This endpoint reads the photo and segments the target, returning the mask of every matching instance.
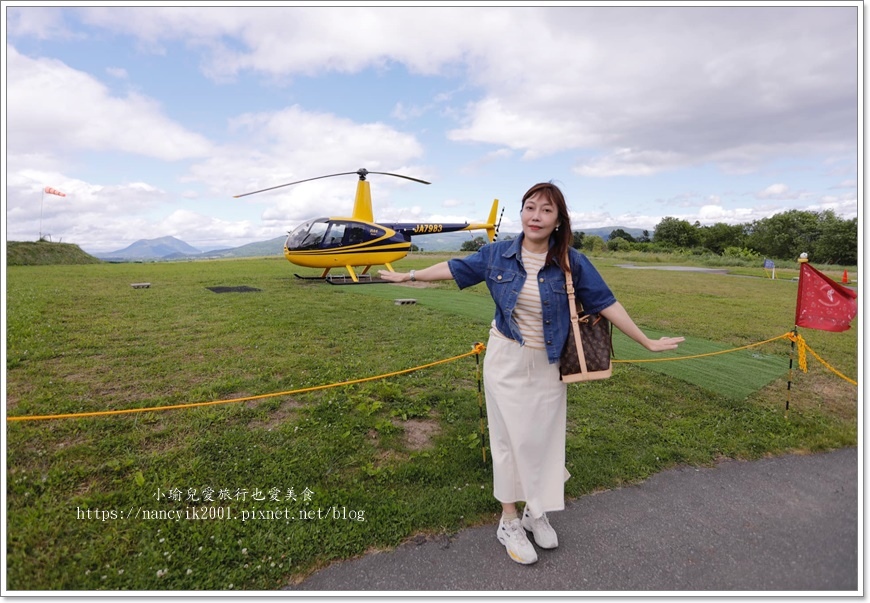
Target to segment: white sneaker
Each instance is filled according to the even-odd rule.
[[[521,523],[524,529],[532,532],[536,544],[541,547],[547,549],[552,549],[558,547],[558,539],[556,533],[549,523],[545,513],[540,518],[534,519],[526,506],[524,510]]]
[[[515,561],[521,564],[531,564],[537,562],[537,554],[521,525],[521,520],[518,518],[505,522],[503,518],[499,522],[497,533],[497,538],[505,547],[510,557]]]

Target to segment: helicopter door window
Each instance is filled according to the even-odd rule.
[[[322,247],[325,248],[337,247],[341,246],[344,237],[347,224],[345,223],[333,223],[330,228],[324,241]]]
[[[364,228],[357,226],[351,226],[346,229],[345,244],[348,245],[355,245],[360,244],[366,241],[366,234]]]

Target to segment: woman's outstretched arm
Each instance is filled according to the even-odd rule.
[[[413,271],[415,280],[424,281],[453,280],[453,276],[449,268],[447,260],[423,269]],[[378,272],[380,278],[390,282],[405,282],[411,280],[411,272],[396,272],[384,270]]]
[[[642,332],[633,321],[623,306],[618,301],[599,313],[606,318],[615,326],[629,337],[651,351],[658,352],[677,349],[679,343],[684,342],[684,337],[663,337],[657,340],[651,339]]]

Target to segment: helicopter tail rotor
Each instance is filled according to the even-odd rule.
[[[376,174],[393,176],[429,185],[430,182],[407,176],[383,172],[373,172],[363,168],[353,172],[345,172],[305,179],[284,184],[266,188],[238,195],[234,195],[233,198],[239,198],[284,187],[324,178],[354,174],[358,175],[360,181],[365,181],[368,174]]]

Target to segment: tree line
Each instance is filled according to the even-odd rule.
[[[858,218],[842,219],[831,210],[820,211],[789,210],[763,219],[736,225],[717,223],[707,226],[672,217],[664,217],[655,228],[652,235],[645,230],[636,238],[621,228],[613,230],[606,241],[597,235],[588,236],[582,231],[574,231],[574,248],[592,252],[607,251],[680,252],[701,255],[706,253],[750,259],[768,258],[775,260],[794,261],[805,251],[812,262],[820,264],[858,265]],[[474,251],[487,242],[485,238],[479,237],[462,245],[462,251]]]

